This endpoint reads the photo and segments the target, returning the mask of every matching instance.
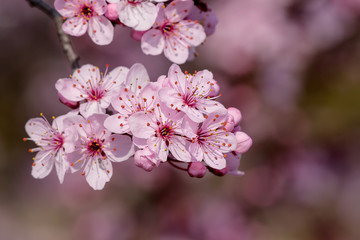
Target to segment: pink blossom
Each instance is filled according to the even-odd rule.
[[[109,3],[116,3],[117,12],[119,17],[119,20],[125,25],[132,28],[137,31],[144,31],[150,29],[154,23],[157,16],[158,9],[151,1],[145,0],[108,0]]]
[[[111,162],[119,162],[124,161],[134,154],[134,145],[133,145],[130,137],[125,135],[113,134],[104,128],[103,124],[108,115],[104,114],[94,114],[86,119],[82,118],[72,122],[76,130],[79,138],[77,140],[74,135],[75,152],[68,154],[68,155],[71,160],[72,171],[83,169],[82,175],[84,175],[88,183],[93,189],[98,190],[103,189],[106,182],[110,181],[113,171]]]
[[[133,135],[134,144],[141,148],[147,147],[156,154],[159,159],[164,163],[167,159],[169,152],[179,161],[187,162],[191,162],[191,156],[187,148],[188,144],[187,138],[184,138],[182,126],[183,114],[180,112],[174,111],[165,107],[160,108],[160,104],[157,104],[153,112],[138,112],[132,115],[129,119],[129,127]]]
[[[74,36],[79,36],[83,35],[87,31],[90,37],[96,44],[101,45],[106,45],[110,43],[113,39],[114,32],[114,28],[110,21],[103,15],[105,14],[107,7],[105,0],[98,0],[94,1],[88,0],[55,0],[54,4],[56,9],[63,17],[68,19],[63,23],[62,27],[65,33]]]
[[[238,125],[240,122],[242,117],[241,113],[239,109],[232,107],[230,107],[227,109],[230,116],[231,115],[233,117],[234,121],[234,125]]]
[[[150,111],[154,108],[154,104],[157,103],[157,93],[158,87],[156,83],[151,83],[147,72],[144,66],[140,64],[136,63],[130,69],[126,77],[126,80],[118,95],[114,96],[112,100],[112,105],[118,113],[108,117],[104,124],[107,129],[115,133],[119,133],[120,134],[129,132],[128,120],[130,116],[136,112],[143,111]]]
[[[159,92],[159,99],[170,108],[182,111],[192,120],[196,122],[201,122],[205,120],[203,114],[209,114],[220,109],[225,109],[222,104],[209,98],[208,97],[212,90],[212,84],[213,76],[211,72],[204,70],[196,73],[194,76],[189,74],[185,75],[178,65],[174,64],[169,68],[168,76],[170,87],[164,87]]]
[[[193,5],[193,0],[176,0],[168,4],[167,8],[163,8],[163,4],[158,4],[159,12],[153,28],[144,34],[141,40],[141,48],[145,54],[158,55],[164,52],[165,56],[171,61],[178,64],[184,63],[189,58],[189,48],[197,46],[201,44],[205,40],[206,36],[204,29],[197,21],[185,20],[184,19],[189,13]]]
[[[61,95],[68,100],[76,102],[82,101],[80,104],[80,113],[85,117],[87,117],[94,113],[105,113],[105,109],[109,106],[113,96],[118,94],[120,90],[121,84],[125,79],[128,69],[125,67],[117,67],[108,74],[106,70],[105,74],[100,74],[99,68],[89,64],[87,64],[76,70],[70,78],[63,78],[58,80],[55,85],[56,88]]]
[[[208,115],[204,122],[200,125],[190,120],[184,121],[183,126],[186,130],[191,129],[192,133],[190,146],[189,150],[196,161],[204,161],[209,167],[220,170],[226,167],[226,162],[225,158],[229,152],[233,151],[236,147],[237,142],[234,134],[230,132],[222,127],[226,124],[227,112],[222,110]],[[190,135],[189,133],[186,134]]]
[[[28,150],[31,152],[38,152],[33,159],[32,176],[41,179],[47,176],[51,171],[55,163],[56,170],[60,183],[63,182],[65,173],[66,173],[69,167],[65,154],[67,143],[66,137],[64,134],[64,130],[68,127],[64,120],[75,115],[77,113],[71,112],[68,114],[54,118],[52,126],[41,113],[42,118],[33,118],[28,121],[25,126],[25,129],[30,138],[24,138],[24,140],[32,140],[39,146],[36,148]]]

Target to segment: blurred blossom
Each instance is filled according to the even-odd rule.
[[[292,193],[295,198],[305,204],[312,205],[322,205],[325,198],[328,200],[335,198],[339,188],[339,184],[336,174],[329,168],[327,160],[330,158],[322,149],[297,149],[290,156],[292,161],[290,165],[292,184]]]

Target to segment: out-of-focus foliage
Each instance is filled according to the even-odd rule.
[[[148,173],[136,167],[131,160],[116,165],[113,179],[102,192],[93,191],[82,178],[81,174],[69,175],[61,186],[53,172],[46,180],[35,180],[30,175],[32,155],[25,150],[33,145],[20,141],[25,136],[24,125],[26,120],[42,112],[48,116],[64,114],[68,109],[58,102],[54,85],[57,79],[72,72],[58,42],[53,23],[37,9],[31,9],[25,1],[18,3],[6,0],[0,6],[0,38],[1,54],[0,97],[2,113],[0,119],[0,239],[26,239],[30,240],[67,239],[107,240],[112,239],[155,239],[178,240],[182,239],[301,240],[360,240],[360,211],[358,205],[360,201],[360,67],[360,2],[356,0],[245,0],[207,1],[210,8],[217,14],[219,21],[216,32],[199,49],[199,57],[182,67],[190,71],[205,69],[211,69],[225,96],[219,99],[224,105],[238,107],[243,113],[242,128],[255,140],[252,148],[242,159],[241,168],[246,174],[242,177],[227,176],[220,178],[209,174],[203,179],[191,179],[187,174],[165,166]],[[113,43],[104,47],[94,45],[88,37],[73,39],[74,47],[81,57],[81,64],[91,63],[98,66],[129,66],[140,61],[146,66],[152,79],[166,73],[171,63],[161,56],[143,56],[138,43],[131,39],[129,30],[117,26]]]

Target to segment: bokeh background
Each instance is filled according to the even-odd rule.
[[[243,114],[242,129],[253,138],[254,143],[250,151],[243,155],[240,169],[246,173],[243,177],[226,176],[218,177],[208,173],[203,179],[195,179],[165,163],[150,173],[137,168],[131,160],[114,165],[114,176],[102,191],[92,191],[80,173],[66,175],[64,184],[60,184],[54,172],[42,180],[32,179],[31,174],[32,154],[26,150],[35,145],[21,140],[26,136],[24,125],[29,118],[37,117],[42,111],[48,118],[64,114],[69,110],[58,101],[54,85],[56,80],[73,73],[57,39],[54,23],[43,12],[29,6],[26,1],[2,0],[0,7],[0,107],[0,240],[51,240],[74,239],[78,240],[143,239],[178,240],[360,240],[360,0],[243,0],[205,1],[220,19],[215,34],[209,37],[204,45],[198,48],[199,56],[193,61],[183,65],[181,69],[190,71],[206,69],[212,71],[221,88],[222,97],[218,99],[227,107],[233,106],[239,108]],[[109,46],[95,46],[87,36],[72,39],[81,64],[91,63],[103,69],[107,63],[111,68],[121,65],[129,67],[137,61],[145,65],[152,80],[166,73],[171,63],[162,56],[146,56],[142,54],[139,42],[131,39],[129,30],[117,25],[114,40]]]

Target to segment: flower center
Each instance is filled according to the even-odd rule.
[[[156,137],[160,137],[165,140],[169,140],[174,134],[174,130],[173,127],[172,127],[167,124],[163,125],[164,124],[158,123],[159,127],[156,135],[158,136]]]
[[[196,105],[197,99],[197,98],[194,93],[192,93],[190,94],[184,95],[183,98],[184,103],[188,105],[190,107],[194,107]]]
[[[163,33],[163,34],[168,35],[174,34],[173,33],[175,29],[174,24],[168,23],[167,23],[163,25],[161,29]]]
[[[103,148],[102,141],[99,140],[99,139],[95,139],[97,140],[89,141],[87,148],[88,152],[90,156],[100,155],[104,156],[106,154],[103,152]]]
[[[89,94],[89,99],[92,100],[99,101],[104,95],[104,91],[101,90],[97,88],[93,89],[93,87],[90,92],[89,90],[88,96]]]
[[[84,5],[81,11],[81,15],[85,17],[91,16],[93,15],[93,11],[92,7],[91,7]]]

